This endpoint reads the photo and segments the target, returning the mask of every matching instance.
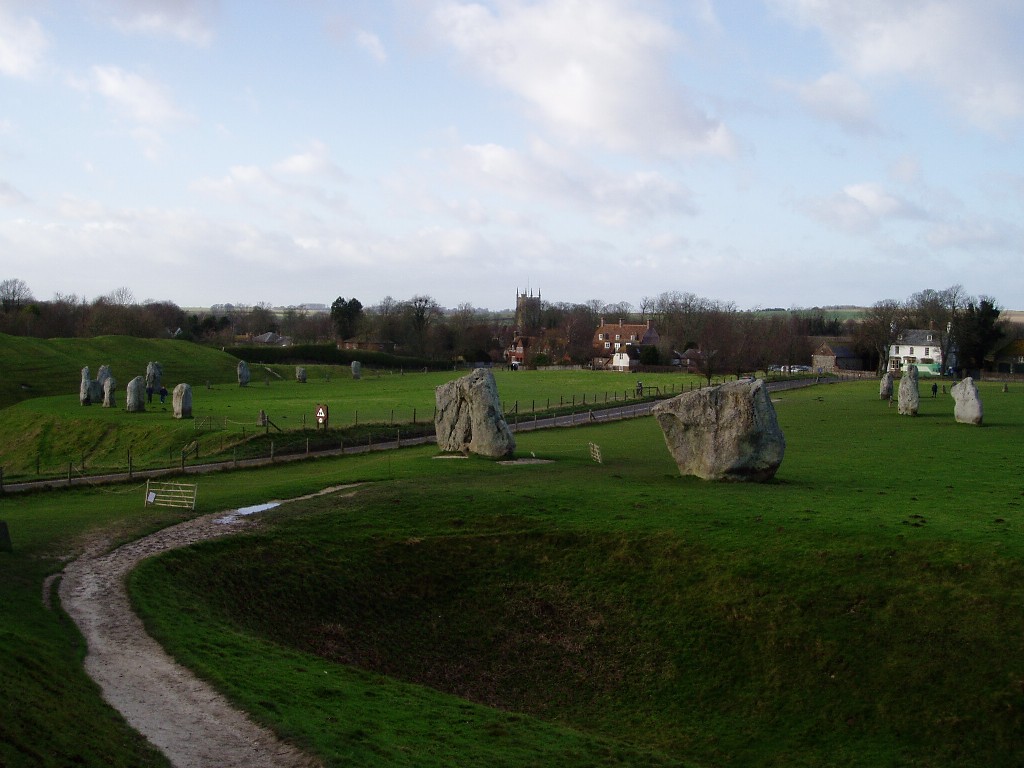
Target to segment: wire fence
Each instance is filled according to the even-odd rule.
[[[323,455],[344,455],[434,442],[434,409],[425,415],[420,408],[390,408],[385,420],[360,420],[360,411],[354,408],[345,427],[319,427],[311,416],[308,422],[302,420],[295,426],[280,426],[273,418],[261,416],[256,422],[242,422],[224,417],[203,416],[177,426],[179,439],[165,447],[145,450],[129,447],[119,454],[107,453],[95,460],[86,449],[68,451],[63,458],[46,461],[38,454],[34,466],[14,470],[0,466],[0,493],[46,485],[74,485],[108,477],[120,480],[256,465]],[[691,382],[666,387],[638,384],[626,389],[564,395],[554,398],[515,400],[505,408],[505,419],[514,432],[585,425],[646,416],[657,401],[708,386]],[[818,381],[813,378],[768,383],[770,391],[807,386]],[[332,421],[337,425],[336,412],[331,412]]]

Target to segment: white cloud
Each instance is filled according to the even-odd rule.
[[[28,198],[19,190],[15,187],[6,182],[0,180],[0,206],[11,207],[21,205],[28,202]]]
[[[998,251],[1009,250],[1020,252],[1024,247],[1024,229],[1017,225],[995,219],[974,217],[962,220],[938,224],[927,233],[927,240],[930,246],[943,249],[988,250]]]
[[[124,33],[168,36],[189,44],[207,46],[214,36],[210,18],[217,3],[213,0],[107,0],[104,4],[110,7],[106,9],[110,22]]]
[[[482,5],[450,0],[437,6],[434,17],[437,34],[463,58],[469,69],[519,96],[542,122],[564,139],[579,144],[600,146],[619,151],[639,151],[672,156],[705,153],[730,156],[735,150],[733,137],[722,123],[706,114],[671,76],[671,58],[681,46],[677,34],[666,24],[621,0],[547,0],[543,2],[504,2],[493,9]]]
[[[159,85],[135,73],[129,72],[115,66],[93,66],[88,87],[106,99],[119,112],[126,117],[140,124],[157,127],[166,125],[184,119],[184,114],[178,110],[170,98]]]
[[[40,24],[34,18],[15,18],[8,14],[0,5],[0,74],[11,77],[24,79],[32,77],[38,70],[43,56],[48,46],[48,40]]]
[[[360,29],[355,34],[357,45],[367,53],[377,62],[382,63],[387,60],[387,53],[379,37],[376,34]]]
[[[808,208],[812,215],[825,223],[846,231],[854,232],[872,229],[884,221],[896,219],[920,219],[925,217],[924,212],[917,206],[902,198],[892,194],[879,184],[871,183],[859,183],[846,186],[842,191],[828,198],[809,203]]]
[[[1024,50],[1019,42],[1024,20],[1024,4],[1005,0],[857,0],[768,0],[771,4],[799,25],[820,29],[850,74],[862,78],[905,78],[939,91],[964,119],[986,130],[997,130],[1024,119]]]
[[[836,122],[846,129],[856,133],[872,133],[878,130],[873,119],[873,106],[870,94],[852,78],[842,73],[834,72],[823,75],[813,82],[797,86],[798,97],[809,109],[820,117]]]
[[[689,215],[695,212],[689,191],[657,171],[610,172],[593,167],[578,157],[559,152],[543,142],[535,141],[527,152],[523,152],[494,144],[464,146],[452,159],[453,167],[462,172],[469,181],[504,195],[513,195],[521,201],[545,200],[547,204],[569,204],[585,214],[593,215],[603,223],[615,226],[624,226],[635,222],[665,216]]]

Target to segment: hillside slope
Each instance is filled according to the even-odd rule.
[[[144,375],[148,361],[159,361],[163,367],[165,383],[182,381],[219,383],[235,380],[237,359],[219,350],[185,341],[164,339],[144,339],[116,336],[108,336],[85,339],[72,338],[40,339],[0,334],[0,409],[30,398],[79,392],[82,367],[88,366],[94,378],[101,365],[108,365],[121,390],[135,375]]]

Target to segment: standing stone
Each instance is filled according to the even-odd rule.
[[[113,377],[108,375],[103,382],[103,407],[108,408],[116,407],[115,398],[114,394],[116,389],[116,381]]]
[[[504,417],[493,374],[489,370],[480,368],[459,379],[451,381],[436,388],[435,393],[436,406],[435,429],[439,449],[444,452],[469,452],[490,458],[500,458],[511,456],[515,449],[515,439]]]
[[[307,373],[305,367],[297,366],[295,374],[296,381],[300,383],[306,383],[307,379]]]
[[[257,419],[257,426],[267,427],[269,422],[268,416],[264,409],[260,409]]]
[[[903,415],[917,415],[920,401],[918,370],[915,365],[909,365],[901,378],[898,390],[898,414]]]
[[[893,376],[890,371],[886,371],[881,378],[879,390],[879,398],[882,400],[887,400],[891,398],[893,394]]]
[[[145,378],[145,387],[154,390],[159,390],[161,386],[162,372],[162,366],[159,362],[154,361],[147,363]]]
[[[358,361],[352,361],[351,366],[352,379],[358,380],[361,379],[362,364]]]
[[[91,405],[91,395],[90,372],[88,366],[81,368],[80,397],[80,401],[81,405],[86,406]]]
[[[975,425],[982,425],[983,415],[983,408],[978,390],[971,377],[967,377],[951,387],[950,393],[955,400],[954,415],[956,422]]]
[[[173,417],[179,419],[192,418],[192,389],[190,385],[186,383],[180,383],[174,387],[172,394],[172,401]]]
[[[237,366],[237,378],[239,386],[243,387],[247,386],[250,380],[250,370],[246,361],[240,360]]]
[[[126,408],[129,413],[138,413],[145,412],[146,392],[146,386],[144,377],[140,376],[135,376],[128,384],[126,388]]]
[[[683,476],[693,475],[703,479],[718,480],[765,482],[775,475],[784,457],[785,443],[767,388],[761,379],[751,382],[737,381],[682,394],[654,406],[652,412],[662,429],[666,444]]]

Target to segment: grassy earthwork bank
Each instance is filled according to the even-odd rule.
[[[551,461],[507,466],[479,459],[436,459],[432,446],[204,475],[199,480],[198,514],[293,497],[348,482],[359,487],[263,511],[257,531],[149,560],[131,576],[132,595],[152,632],[175,654],[260,719],[331,765],[1001,766],[1018,764],[1024,739],[1024,553],[1019,447],[1024,428],[1024,392],[982,384],[985,426],[955,425],[950,397],[923,397],[918,417],[899,417],[869,383],[822,386],[775,395],[775,406],[787,439],[786,459],[773,483],[725,486],[679,477],[653,419],[519,434],[517,456]],[[166,765],[105,703],[82,670],[83,643],[44,582],[97,535],[126,541],[194,514],[142,506],[143,485],[134,484],[0,496],[0,518],[9,524],[14,551],[0,553],[0,664],[6,681],[0,703],[0,766]],[[233,362],[209,390],[195,386],[196,411],[220,391],[223,411],[309,412],[305,387],[337,387],[331,419],[378,395],[380,413],[401,400],[433,405],[433,386],[459,373],[312,377],[305,386],[285,378],[232,387]],[[506,411],[512,403],[603,392],[602,375],[625,389],[636,382],[617,374],[508,372],[498,376]],[[123,412],[77,406],[76,375],[67,420],[112,420],[108,436],[134,429]],[[19,412],[63,408],[48,398],[4,409],[6,431]],[[178,425],[154,410],[151,441]],[[283,392],[276,407],[247,398]],[[601,445],[603,464],[590,460],[589,442]]]
[[[334,765],[536,765],[993,766],[1017,764],[1024,745],[1024,585],[1019,444],[1024,418],[1024,394],[983,387],[987,422],[981,429],[953,423],[951,398],[924,398],[918,417],[899,417],[870,383],[826,386],[778,395],[776,408],[787,437],[787,457],[774,483],[722,485],[678,477],[653,420],[521,435],[518,450],[553,462],[504,466],[481,460],[436,460],[430,448],[405,449],[390,460],[387,482],[369,482],[352,495],[317,498],[266,512],[262,531],[150,560],[132,577],[133,594],[151,629],[172,651],[261,719]],[[600,444],[605,463],[591,462],[586,446]]]

